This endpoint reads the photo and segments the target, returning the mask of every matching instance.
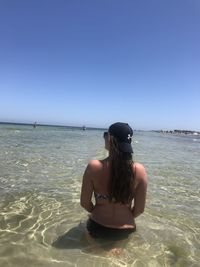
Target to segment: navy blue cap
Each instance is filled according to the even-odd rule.
[[[133,150],[131,144],[133,134],[133,130],[132,129],[128,124],[129,123],[116,122],[110,126],[108,131],[110,135],[115,137],[118,143],[120,151],[128,153],[133,153]]]

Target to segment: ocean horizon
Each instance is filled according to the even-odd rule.
[[[42,123],[34,122],[16,122],[4,121],[0,121],[0,126],[1,124],[10,125],[34,126],[39,127],[39,126],[56,127],[71,128],[82,129],[87,130],[85,129],[96,130],[106,130],[109,128],[103,127],[97,127],[84,125],[75,125],[55,124]],[[186,134],[189,134],[196,133],[200,134],[200,130],[182,129],[142,129],[137,128],[139,129],[133,129],[135,133],[136,132],[149,132],[168,133],[174,133],[178,134],[186,132]]]
[[[52,127],[70,128],[81,129],[83,129],[84,126],[86,129],[94,130],[92,129],[97,130],[104,130],[107,128],[101,127],[94,127],[83,125],[82,126],[78,125],[70,125],[54,124],[49,124],[33,122],[34,123],[18,122],[1,122],[0,120],[0,125],[4,125],[2,124],[9,125],[19,125],[24,126],[22,125],[27,126],[33,126],[35,125],[37,127],[41,126]]]

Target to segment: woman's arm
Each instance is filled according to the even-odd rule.
[[[81,206],[89,212],[93,212],[92,211],[94,208],[94,206],[91,200],[92,199],[93,187],[92,176],[93,170],[92,172],[93,166],[92,160],[88,165],[84,173],[82,183],[81,193],[80,202]]]
[[[144,212],[146,199],[147,185],[147,175],[145,169],[142,164],[137,164],[136,171],[136,177],[138,182],[135,190],[134,199],[134,206],[132,210],[133,216],[135,218],[137,217]]]

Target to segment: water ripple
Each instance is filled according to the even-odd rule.
[[[146,266],[178,266],[198,266],[200,259],[199,247],[200,233],[200,189],[199,173],[200,153],[197,141],[172,136],[168,137],[153,133],[136,133],[134,145],[135,160],[144,163],[149,176],[149,181],[146,212],[136,220],[137,230],[124,245],[124,251],[120,256],[116,257],[107,253],[109,249],[114,244],[102,243],[103,251],[99,251],[94,245],[89,242],[85,233],[85,222],[88,214],[80,207],[79,203],[82,175],[88,161],[92,158],[102,158],[106,156],[106,152],[103,148],[102,131],[61,130],[48,128],[43,129],[37,128],[35,132],[28,128],[19,128],[7,129],[1,129],[0,149],[0,192],[1,196],[0,207],[0,266],[19,267],[46,266],[50,267],[65,266]]]

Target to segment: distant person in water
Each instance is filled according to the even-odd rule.
[[[118,122],[110,125],[108,132],[104,132],[105,146],[109,153],[109,156],[102,160],[91,160],[88,165],[84,173],[81,192],[81,206],[87,210],[90,214],[87,223],[87,230],[91,237],[95,238],[108,238],[112,240],[120,240],[125,239],[136,230],[135,219],[137,217],[144,212],[147,187],[147,175],[145,169],[142,164],[133,162],[132,157],[133,150],[131,144],[133,133],[133,131],[127,123]],[[92,196],[94,192],[95,203],[92,202]]]

